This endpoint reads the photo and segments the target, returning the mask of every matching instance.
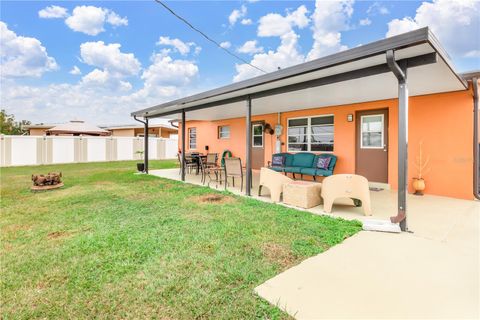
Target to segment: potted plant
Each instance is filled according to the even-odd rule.
[[[417,176],[413,178],[413,182],[414,194],[422,196],[424,193],[425,187],[426,187],[424,178],[424,174],[428,172],[430,168],[427,168],[430,159],[428,156],[424,159],[423,150],[423,141],[420,141],[419,146],[419,153],[417,157],[416,156],[415,166],[417,169]]]
[[[138,163],[137,164],[137,170],[140,172],[144,172],[145,168],[144,162],[140,162]],[[140,151],[136,151],[135,154],[138,154],[140,159],[142,159],[144,152],[143,150],[138,150]]]

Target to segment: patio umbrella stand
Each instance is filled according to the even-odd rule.
[[[363,222],[363,226],[362,227],[364,231],[389,232],[392,233],[400,233],[401,231],[399,224],[390,222],[391,221],[383,220],[378,220],[370,219],[372,220],[367,220]]]

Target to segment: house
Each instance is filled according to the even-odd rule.
[[[478,79],[480,71],[461,75],[456,72],[448,55],[429,28],[423,28],[250,79],[134,112],[131,116],[152,119],[160,117],[180,120],[179,149],[187,151],[210,152],[222,153],[226,148],[241,159],[247,168],[246,194],[250,195],[251,170],[265,166],[275,152],[298,152],[333,153],[339,158],[334,173],[355,173],[365,176],[370,181],[398,191],[398,216],[402,221],[407,210],[406,193],[412,190],[412,178],[418,174],[416,166],[421,148],[424,160],[428,159],[428,170],[424,175],[427,184],[426,193],[464,199],[478,198]]]
[[[114,126],[108,126],[103,128],[111,132],[112,136],[133,137],[144,137],[144,126],[138,125],[116,125]],[[178,128],[177,128],[163,124],[153,124],[149,126],[149,136],[151,137],[176,138],[178,133]]]
[[[82,121],[75,120],[65,124],[42,124],[26,125],[22,128],[28,129],[29,135],[33,136],[54,135],[100,135],[107,135],[123,137],[143,137],[144,133],[144,127],[140,125],[124,125],[104,126],[92,128],[93,126],[86,124]],[[149,136],[156,137],[170,138],[171,137],[176,138],[178,133],[178,129],[174,127],[163,124],[155,124],[149,126]],[[63,129],[71,130],[67,132]],[[63,127],[68,125],[68,128]]]
[[[71,136],[87,135],[90,136],[107,136],[111,133],[108,131],[80,120],[73,120],[69,122],[62,124],[46,124],[26,125],[22,128],[29,130],[29,135],[36,136],[50,135]]]

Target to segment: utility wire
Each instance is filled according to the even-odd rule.
[[[223,50],[230,55],[248,65],[264,73],[268,73],[266,71],[250,63],[244,59],[240,57],[226,48],[222,47],[219,43],[211,38],[206,34],[194,26],[188,21],[184,18],[179,15],[170,8],[163,2],[160,0],[153,0],[162,6],[177,18],[183,22],[192,29],[202,35],[204,38],[213,43],[218,47]]]

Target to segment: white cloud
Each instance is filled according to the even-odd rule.
[[[116,13],[110,10],[107,10],[107,17],[106,22],[114,26],[127,26],[128,24],[128,19],[125,17],[121,17]]]
[[[242,5],[240,9],[236,9],[232,11],[228,18],[230,26],[231,26],[235,25],[238,20],[244,17],[247,13],[247,9],[245,5]]]
[[[360,25],[362,26],[366,26],[371,25],[372,21],[368,18],[364,18],[366,19],[361,19],[359,22]]]
[[[86,75],[76,84],[54,84],[42,86],[24,86],[7,79],[0,88],[2,97],[2,104],[6,106],[8,112],[13,112],[18,119],[26,119],[37,122],[52,122],[51,115],[55,113],[55,122],[68,121],[75,118],[83,119],[92,123],[101,124],[123,123],[131,121],[130,112],[169,100],[192,92],[195,80],[198,74],[198,67],[194,62],[183,60],[175,60],[168,56],[166,50],[152,56],[151,65],[146,68],[142,74],[143,85],[138,90],[133,90],[132,84],[111,74],[110,70],[97,68]]]
[[[284,16],[276,13],[270,13],[260,18],[259,22],[258,33],[257,31],[258,36],[262,37],[277,36],[281,36],[289,33],[292,29],[294,27],[304,28],[308,25],[310,20],[307,16],[308,10],[303,4],[292,13],[288,13]]]
[[[428,26],[439,39],[450,54],[458,56],[469,57],[475,57],[475,53],[480,46],[480,40],[479,36],[480,26],[480,1],[470,0],[455,1],[451,0],[434,0],[432,3],[428,2],[424,2],[418,7],[414,18],[406,17],[402,19],[394,19],[388,23],[388,30],[386,36],[390,37],[397,34],[413,30],[422,27]]]
[[[75,65],[74,65],[72,69],[69,72],[70,74],[75,75],[81,75],[82,73],[80,69]]]
[[[257,47],[257,40],[249,40],[251,41],[246,41],[242,46],[237,49],[237,51],[241,53],[252,54],[259,53],[264,51],[263,47]]]
[[[105,23],[115,26],[128,25],[128,21],[127,18],[122,18],[117,14],[111,10],[99,7],[91,6],[78,6],[73,9],[72,15],[67,18],[65,22],[72,30],[94,36],[106,30],[104,28]]]
[[[464,54],[464,57],[471,58],[480,58],[480,50],[471,50]]]
[[[183,55],[187,55],[190,51],[192,47],[195,47],[194,52],[196,55],[200,53],[201,49],[201,47],[197,46],[194,42],[190,42],[186,43],[181,40],[176,38],[172,39],[167,36],[160,36],[160,37],[156,44],[159,45],[173,46],[178,52]]]
[[[372,5],[371,4],[367,10],[367,14],[370,15],[378,15],[378,14],[382,15],[386,15],[390,14],[390,10],[384,5],[378,2],[374,2]]]
[[[45,8],[39,11],[38,14],[40,18],[47,18],[45,19],[54,18],[64,18],[68,16],[68,12],[66,8],[54,5]]]
[[[117,43],[109,44],[106,45],[102,40],[97,42],[90,42],[82,43],[80,47],[80,53],[82,61],[83,62],[89,65],[102,68],[109,71],[113,76],[130,76],[138,74],[140,70],[141,64],[135,57],[133,53],[122,53],[120,50],[121,45]]]
[[[291,31],[281,36],[281,43],[275,51],[271,50],[265,53],[259,53],[254,55],[250,63],[268,72],[276,71],[279,68],[283,68],[304,62],[305,58],[298,50],[298,35],[293,31]],[[237,75],[234,76],[234,81],[239,81],[254,77],[263,74],[258,70],[246,64],[237,64],[236,67]]]
[[[227,49],[231,47],[231,43],[228,41],[223,41],[225,42],[221,42],[220,45],[221,47]]]
[[[38,39],[30,37],[19,36],[14,32],[8,29],[8,27],[4,22],[0,21],[0,47],[1,77],[39,77],[45,72],[55,70],[59,67],[58,66],[54,58],[49,56],[45,48]]]
[[[268,72],[276,71],[279,68],[283,68],[304,62],[305,56],[299,52],[298,45],[298,40],[299,36],[295,33],[294,28],[297,27],[301,29],[307,27],[310,21],[307,16],[308,10],[304,5],[300,5],[295,11],[291,12],[287,11],[284,16],[276,13],[270,13],[260,18],[257,31],[257,35],[261,37],[270,37],[272,36],[279,37],[281,41],[276,50],[270,50],[264,53],[256,53],[250,63]],[[237,64],[236,69],[237,73],[234,77],[233,81],[239,81],[257,76],[263,73],[247,64]],[[247,43],[242,46],[248,45],[253,48],[256,48],[256,41]]]
[[[313,31],[314,44],[310,52],[308,53],[307,60],[315,59],[326,55],[335,53],[339,51],[345,50],[349,48],[341,43],[341,31],[347,30],[349,27],[349,21],[353,13],[353,0],[331,1],[325,1],[317,0],[316,3],[315,10],[312,16],[314,22]]]
[[[250,25],[254,22],[250,19],[242,19],[241,22],[242,25]]]
[[[420,28],[420,27],[412,18],[408,17],[404,17],[403,19],[395,19],[391,20],[388,24],[388,30],[386,36],[387,37],[395,36],[396,35],[414,30]]]

